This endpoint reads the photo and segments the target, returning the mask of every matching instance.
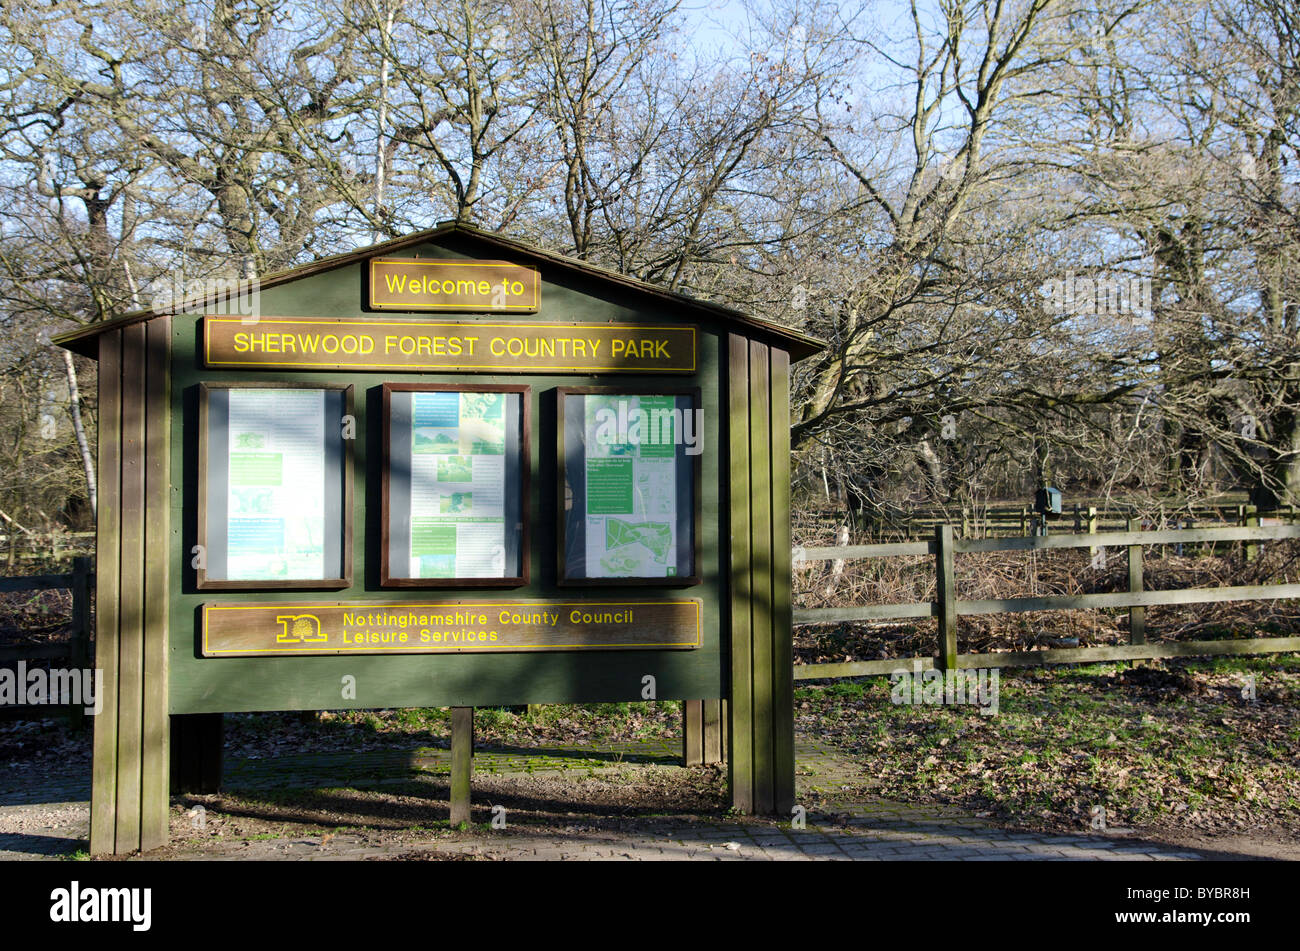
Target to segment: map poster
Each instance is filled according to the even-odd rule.
[[[439,392],[413,392],[410,429],[411,464],[409,561],[411,578],[498,578],[507,576],[505,526],[507,394],[503,392]]]
[[[325,578],[325,391],[313,389],[236,388],[229,390],[229,440],[226,502],[227,580],[289,580]]]
[[[674,418],[674,396],[587,395],[584,400],[585,492],[585,578],[675,577],[690,573],[690,566],[678,564],[679,515],[689,515],[689,500],[679,513],[678,486],[678,435],[675,430],[681,417]]]

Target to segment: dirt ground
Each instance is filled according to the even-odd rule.
[[[448,853],[400,852],[401,845],[473,839],[490,830],[509,835],[550,836],[609,833],[624,836],[650,832],[659,820],[703,820],[724,818],[728,807],[724,777],[719,770],[628,766],[598,777],[475,776],[473,829],[453,830],[444,817],[450,790],[444,777],[421,778],[382,789],[341,789],[287,792],[278,796],[188,796],[172,809],[172,845],[149,855],[163,860],[187,853],[199,844],[205,851],[238,854],[256,840],[315,839],[323,849],[340,833],[359,833],[364,843],[385,849],[394,858],[449,858]],[[502,827],[492,830],[495,817]]]
[[[1134,667],[1110,665],[1003,672],[997,716],[983,716],[975,708],[892,703],[889,678],[800,685],[795,695],[801,806],[834,818],[845,804],[873,800],[948,808],[998,828],[1045,834],[1108,834],[1203,851],[1226,858],[1249,856],[1300,860],[1300,657],[1288,655]],[[173,806],[173,849],[237,854],[310,840],[325,848],[342,836],[391,848],[473,835],[448,828],[446,773],[442,766],[406,770],[404,757],[446,755],[447,712],[433,709],[227,716],[227,794],[176,799]],[[660,761],[621,766],[608,759],[553,775],[495,775],[476,766],[474,821],[479,832],[492,829],[492,804],[503,807],[510,835],[637,834],[664,821],[706,824],[730,819],[724,774],[717,768],[686,770],[667,765],[680,735],[680,704],[660,703],[477,710],[475,739],[481,748],[545,753],[547,747],[650,743],[665,751]],[[0,722],[0,834],[32,836],[37,849],[72,851],[68,837],[83,836],[90,761],[89,733],[71,734],[61,721]],[[321,761],[301,778],[277,786],[276,777],[303,758]]]

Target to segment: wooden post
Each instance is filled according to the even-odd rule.
[[[144,664],[146,585],[146,537],[150,516],[146,504],[146,420],[147,378],[145,346],[146,325],[136,324],[123,329],[122,384],[122,436],[120,561],[118,670],[119,684],[116,780],[118,792],[116,815],[116,844],[118,852],[140,850],[144,820],[142,794]]]
[[[152,320],[146,327],[145,360],[147,369],[145,426],[146,446],[144,459],[145,553],[141,696],[141,849],[147,851],[167,844],[169,829],[169,759],[170,727],[168,687],[169,674],[168,601],[170,570],[168,512],[171,502],[170,461],[170,394],[171,326],[169,317]]]
[[[730,640],[727,704],[728,763],[733,807],[742,813],[790,815],[794,797],[793,649],[790,534],[789,355],[784,351],[732,334],[728,344],[728,429],[730,560],[729,610]]]
[[[471,783],[473,732],[473,707],[452,707],[451,712],[451,746],[450,821],[453,829],[471,822]]]
[[[1095,506],[1089,506],[1087,509],[1087,533],[1091,535],[1097,534],[1097,510]],[[1091,556],[1095,556],[1097,552],[1097,547],[1090,547],[1089,552]]]
[[[224,714],[200,714],[174,715],[170,718],[169,733],[170,792],[179,795],[188,793],[209,794],[219,792],[222,779],[224,732]]]
[[[1023,537],[1027,536],[1028,532],[1027,528],[1028,524],[1028,513],[1026,508],[1022,506],[1020,512],[1020,536]]]
[[[1239,504],[1236,508],[1236,516],[1237,524],[1244,527],[1248,524],[1246,516],[1247,507],[1243,504]],[[1235,543],[1229,547],[1230,552],[1235,550]],[[1243,541],[1243,552],[1248,550]],[[1250,560],[1248,554],[1245,560]]]
[[[1247,527],[1259,527],[1262,522],[1255,505],[1242,506],[1242,526]],[[1245,560],[1250,563],[1257,558],[1259,550],[1258,542],[1247,541],[1245,547]]]
[[[1082,508],[1080,504],[1076,502],[1074,505],[1074,531],[1076,534],[1081,532],[1083,528],[1082,517]]]
[[[1168,523],[1164,509],[1164,503],[1162,502],[1159,507],[1159,515],[1155,525],[1158,530],[1162,530],[1167,529]],[[1167,545],[1162,544],[1160,548],[1160,560],[1167,558]]]
[[[963,507],[962,512],[962,538],[971,538],[969,513],[967,509]]]
[[[168,613],[170,478],[170,320],[164,316],[99,335],[99,489],[97,513],[95,667],[103,671],[103,710],[95,717],[93,742],[90,850],[93,854],[147,851],[166,843],[169,818]]]
[[[1142,592],[1144,589],[1143,547],[1139,544],[1128,546],[1128,584],[1130,593]],[[1146,643],[1145,626],[1145,607],[1136,606],[1129,609],[1130,631],[1130,644],[1138,645]],[[1141,530],[1141,520],[1131,517],[1128,521],[1128,531],[1135,532]],[[1135,660],[1134,665],[1140,665],[1140,661]]]
[[[72,596],[72,624],[70,666],[81,671],[89,667],[90,655],[90,558],[78,555],[73,561],[71,592]],[[82,730],[85,725],[84,705],[72,705],[69,715],[69,725],[74,730]]]
[[[730,688],[728,692],[731,742],[729,772],[733,808],[744,815],[754,812],[753,750],[754,738],[752,717],[753,693],[751,604],[752,598],[750,513],[753,500],[750,481],[749,402],[749,346],[744,338],[732,333],[729,337],[729,476],[728,485],[731,528],[730,601]]]
[[[103,670],[104,707],[95,719],[93,733],[90,853],[97,854],[131,851],[127,843],[119,850],[116,842],[118,691],[118,651],[119,641],[118,606],[120,550],[121,416],[121,331],[111,331],[101,337],[98,376],[99,402],[98,441],[98,489],[96,555],[96,668]]]
[[[957,626],[954,542],[952,526],[944,524],[936,527],[936,590],[939,608],[936,668],[944,670],[957,668]]]
[[[683,718],[683,760],[685,766],[694,766],[720,763],[724,761],[723,724],[722,700],[716,699],[688,700],[682,702]]]
[[[683,731],[683,763],[686,767],[701,765],[703,761],[703,700],[683,700],[682,705]]]
[[[751,601],[750,609],[752,694],[751,725],[754,737],[753,756],[754,813],[771,814],[775,807],[774,785],[775,763],[773,689],[774,685],[774,632],[773,573],[774,557],[772,486],[775,460],[790,458],[773,451],[771,422],[775,401],[772,397],[771,368],[772,349],[765,345],[750,341],[750,444],[751,460],[750,487],[753,498],[750,509]],[[793,667],[786,667],[787,676],[792,679]],[[787,543],[784,549],[788,560],[790,547]],[[788,406],[787,397],[782,397],[782,406]]]
[[[772,546],[770,574],[772,607],[771,624],[771,682],[772,810],[775,814],[788,817],[795,805],[794,672],[791,510],[790,379],[790,357],[785,350],[771,348],[768,396],[770,403],[770,494]],[[706,724],[711,716],[706,705]],[[706,731],[706,755],[709,741]]]
[[[703,701],[703,725],[704,729],[703,746],[703,764],[721,763],[725,761],[725,748],[724,725],[726,720],[725,711],[725,701],[720,699],[712,699]]]

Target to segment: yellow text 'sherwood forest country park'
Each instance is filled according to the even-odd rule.
[[[365,370],[412,370],[601,373],[633,372],[692,373],[696,370],[696,328],[688,325],[665,326],[577,323],[501,323],[478,321],[448,322],[280,317],[262,318],[252,325],[242,318],[211,315],[204,318],[205,361],[208,367]]]

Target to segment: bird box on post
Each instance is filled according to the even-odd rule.
[[[1037,490],[1035,501],[1035,511],[1042,515],[1059,515],[1062,511],[1062,494],[1059,489],[1052,487],[1042,487]]]

